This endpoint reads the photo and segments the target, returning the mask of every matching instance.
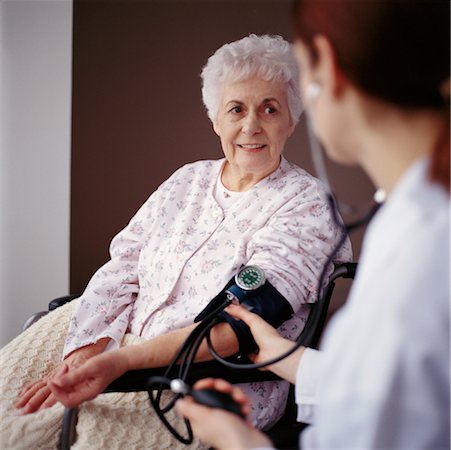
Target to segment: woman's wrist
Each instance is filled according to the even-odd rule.
[[[126,372],[134,369],[131,356],[132,350],[133,345],[128,347],[123,347],[113,352],[115,355],[116,360],[116,364],[121,375]]]
[[[91,356],[95,356],[103,352],[107,346],[111,338],[107,337],[105,337],[98,340],[94,343],[82,348],[86,348],[88,354],[91,353]]]
[[[84,346],[80,347],[76,349],[64,356],[63,360],[67,362],[77,360],[84,361],[103,352],[111,339],[109,337],[105,337],[100,339],[94,343],[88,344]]]

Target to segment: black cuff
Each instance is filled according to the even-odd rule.
[[[275,328],[278,328],[282,323],[291,318],[294,312],[292,306],[284,296],[267,280],[264,285],[255,291],[249,291],[247,297],[240,303],[250,311],[257,314]]]

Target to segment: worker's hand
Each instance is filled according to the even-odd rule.
[[[247,355],[255,363],[265,362],[279,356],[293,348],[294,342],[284,338],[270,325],[259,316],[249,311],[242,306],[233,304],[227,307],[226,311],[234,317],[242,320],[248,325],[255,340],[259,348],[258,353]],[[299,347],[293,354],[277,363],[267,366],[264,370],[270,370],[291,383],[295,383],[296,371],[305,347]]]
[[[292,342],[282,337],[277,331],[277,330],[256,314],[249,311],[245,308],[239,305],[232,304],[226,308],[227,312],[234,317],[243,320],[249,327],[253,336],[253,337],[259,348],[258,353],[249,355],[249,357],[253,362],[258,363],[263,362],[280,355],[284,349],[293,346]]]
[[[35,412],[39,409],[48,408],[54,405],[57,400],[50,389],[49,384],[56,377],[64,372],[72,370],[82,365],[88,360],[94,356],[102,352],[108,343],[109,337],[98,341],[97,343],[80,348],[71,353],[67,358],[51,371],[40,379],[36,380],[24,387],[19,395],[19,399],[15,405],[16,408],[22,408],[22,414],[27,414]]]
[[[76,407],[85,401],[93,399],[99,394],[114,380],[127,371],[128,364],[124,357],[124,352],[113,351],[101,354],[90,359],[81,366],[72,370],[66,370],[55,377],[49,382],[49,386],[55,398],[67,407]]]
[[[219,450],[233,448],[245,449],[259,447],[272,447],[270,440],[262,433],[256,429],[249,423],[236,415],[222,409],[212,408],[198,404],[190,397],[188,396],[183,399],[177,401],[176,407],[177,412],[189,420],[193,429],[195,435],[199,437],[203,442]],[[214,389],[224,392],[229,393],[237,403],[241,405],[243,413],[247,416],[250,411],[249,400],[240,389],[231,385],[223,380],[213,379],[209,378],[198,382],[194,385],[194,389]]]

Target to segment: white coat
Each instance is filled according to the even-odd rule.
[[[300,420],[311,420],[315,424],[303,433],[301,448],[416,449],[450,449],[450,344],[449,247],[449,197],[442,188],[428,181],[428,161],[423,160],[414,164],[403,177],[370,225],[365,240],[358,273],[349,300],[333,319],[326,331],[321,353],[310,350],[305,352],[298,369],[296,386]]]

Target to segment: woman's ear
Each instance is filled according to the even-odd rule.
[[[219,136],[220,136],[219,126],[218,125],[217,121],[213,121],[213,129],[215,133]]]
[[[314,39],[314,45],[319,59],[315,65],[315,78],[322,87],[328,87],[333,95],[340,96],[346,84],[346,78],[338,65],[335,51],[329,40],[324,35],[317,35]]]

